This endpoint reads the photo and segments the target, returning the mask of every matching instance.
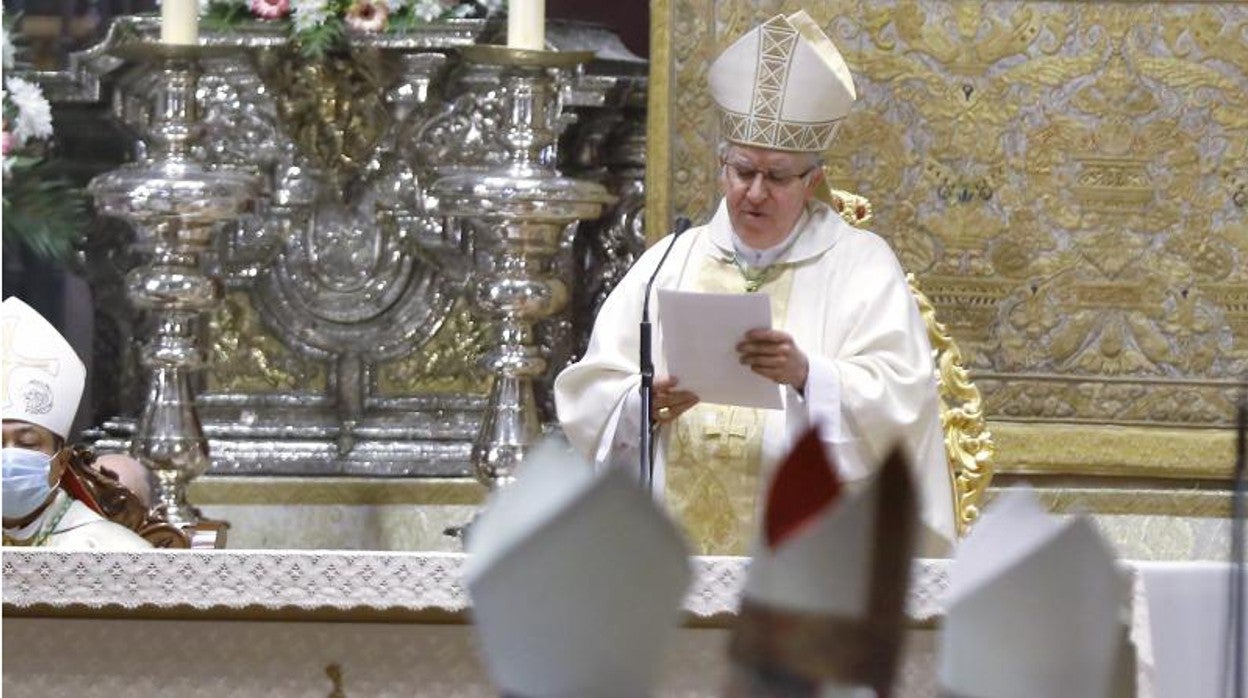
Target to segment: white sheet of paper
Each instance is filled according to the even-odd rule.
[[[758,408],[783,409],[781,390],[776,383],[754,373],[740,363],[736,346],[748,330],[771,327],[770,300],[765,294],[710,294],[661,289],[656,293],[663,330],[663,349],[669,374],[678,378],[680,389],[692,391],[704,402]]]

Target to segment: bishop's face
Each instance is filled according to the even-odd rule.
[[[48,456],[54,456],[61,447],[61,439],[44,427],[19,420],[5,419],[3,423],[3,448],[16,448],[40,452]],[[63,461],[52,457],[48,470],[48,484],[52,489],[45,499],[27,515],[16,517],[3,516],[0,521],[5,529],[21,528],[30,524],[43,512],[51,501],[62,476],[65,466]]]
[[[732,227],[743,242],[756,249],[766,249],[781,243],[793,229],[822,176],[822,172],[810,155],[736,145],[727,148],[722,161],[720,181]]]
[[[27,449],[44,453],[48,455],[54,455],[60,448],[58,437],[50,431],[44,427],[20,420],[6,419],[3,422],[3,446]]]

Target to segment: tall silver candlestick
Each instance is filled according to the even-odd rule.
[[[198,60],[209,49],[135,42],[118,50],[119,56],[152,66],[155,76],[146,153],[141,160],[96,177],[88,187],[99,213],[128,220],[136,230],[136,247],[146,253],[146,261],[127,275],[127,296],[136,307],[147,312],[154,328],[141,353],[150,386],[130,451],[155,473],[157,503],[172,524],[187,527],[198,523],[200,514],[186,499],[186,485],[209,466],[207,445],[196,408],[189,374],[204,362],[196,335],[196,320],[220,299],[219,281],[201,271],[201,256],[211,248],[216,224],[247,214],[253,208],[260,184],[255,176],[235,169],[204,166],[193,157],[191,147],[202,134],[197,112],[196,91],[199,72]]]
[[[554,166],[561,104],[555,69],[568,69],[592,59],[593,53],[519,50],[480,44],[460,49],[464,60],[500,70],[503,134],[508,150],[505,165],[481,171],[458,173],[438,179],[430,188],[438,212],[446,217],[471,219],[471,280],[467,290],[475,308],[493,319],[498,330],[497,347],[484,358],[494,377],[487,408],[472,450],[472,464],[477,478],[492,488],[511,482],[515,468],[541,435],[541,418],[534,397],[534,379],[544,375],[547,362],[543,349],[534,342],[534,323],[562,309],[567,303],[568,288],[552,269],[551,259],[562,250],[573,223],[598,217],[613,197],[598,183],[563,177]]]

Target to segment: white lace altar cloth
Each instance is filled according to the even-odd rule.
[[[3,552],[3,603],[7,609],[127,609],[132,610],[189,609],[205,612],[253,608],[288,611],[349,610],[386,611],[464,611],[470,604],[460,580],[466,556],[460,553],[415,553],[314,551],[227,551],[67,552],[5,548]],[[737,557],[697,557],[693,559],[695,577],[685,601],[685,610],[696,619],[735,613],[749,559]],[[922,624],[941,615],[940,600],[948,583],[948,560],[917,560],[907,605],[910,619]]]
[[[5,659],[3,690],[25,695],[90,697],[122,695],[326,695],[340,668],[350,673],[346,695],[421,695],[452,698],[496,695],[478,661],[470,627],[448,624],[445,616],[427,623],[376,623],[426,611],[457,614],[468,610],[468,598],[460,582],[465,554],[320,551],[151,551],[139,553],[69,552],[7,548],[2,551]],[[720,693],[727,628],[735,611],[749,560],[735,557],[696,557],[692,562],[696,575],[684,603],[691,624],[681,631],[670,656],[659,696],[712,696]],[[948,581],[949,560],[916,560],[906,608],[912,624],[899,676],[898,697],[935,697],[935,622],[942,616]],[[1152,696],[1153,660],[1141,575],[1135,574],[1132,635],[1137,651],[1137,696]],[[81,672],[68,674],[60,670],[58,650],[72,644]],[[169,652],[196,657],[195,661],[168,663]],[[315,622],[332,615],[336,623]]]

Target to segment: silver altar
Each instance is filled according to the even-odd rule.
[[[454,20],[417,27],[406,34],[352,35],[350,52],[312,63],[299,60],[279,28],[252,26],[230,33],[204,33],[202,44],[237,50],[204,60],[197,94],[206,135],[195,153],[209,163],[243,165],[263,173],[257,214],[225,228],[207,264],[224,286],[224,300],[196,332],[208,362],[195,400],[211,450],[212,474],[465,476],[492,382],[482,358],[497,346],[498,319],[475,315],[468,299],[472,241],[485,222],[434,208],[433,182],[508,166],[508,150],[499,146],[500,71],[473,69],[457,49],[497,39],[499,26],[483,20]],[[572,307],[536,324],[532,345],[543,347],[549,360],[535,387],[541,420],[549,420],[548,380],[577,352],[595,306],[582,300],[607,278],[615,278],[642,247],[640,221],[646,66],[606,31],[591,26],[551,24],[547,44],[558,51],[593,51],[595,59],[572,70],[559,82],[561,171],[593,190],[597,181],[620,202],[602,215],[585,211],[579,226],[570,220],[549,254],[550,275],[570,280]],[[159,78],[139,64],[110,58],[109,47],[131,35],[155,37],[159,24],[142,17],[120,19],[100,45],[72,57],[69,70],[44,81],[55,99],[91,101],[111,92],[114,117],[141,134],[151,112],[145,96]],[[109,418],[94,435],[100,448],[125,449],[136,427],[133,417]],[[104,357],[115,366],[133,357]],[[100,306],[117,302],[102,294]]]

